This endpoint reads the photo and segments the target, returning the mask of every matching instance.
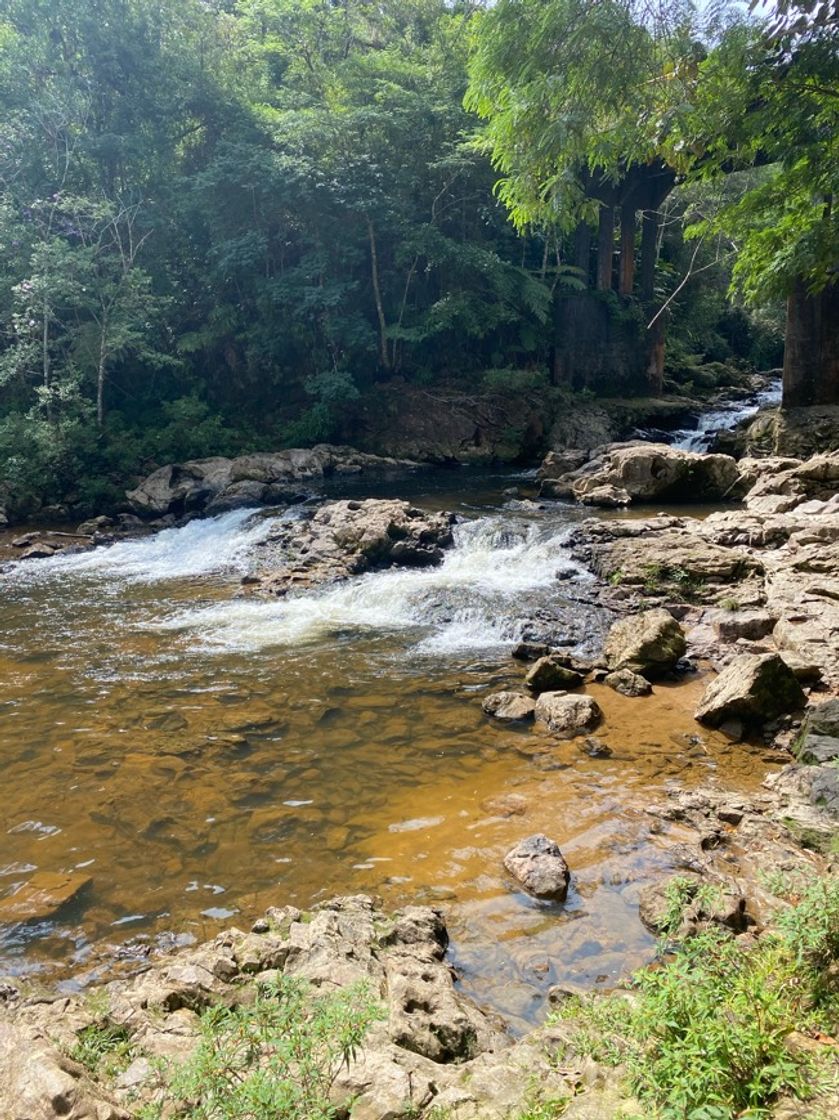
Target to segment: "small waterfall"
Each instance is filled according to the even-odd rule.
[[[781,380],[773,381],[747,401],[721,402],[716,408],[701,414],[695,428],[678,430],[672,433],[671,443],[674,447],[685,450],[701,452],[709,449],[716,434],[721,431],[733,429],[743,422],[755,416],[760,409],[777,406],[781,399]]]

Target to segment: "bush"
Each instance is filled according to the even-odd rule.
[[[575,1049],[611,1064],[625,1063],[633,1092],[655,1109],[654,1115],[669,1120],[722,1120],[762,1116],[781,1092],[805,1099],[817,1089],[822,1072],[812,1057],[787,1045],[791,1032],[835,1031],[839,1011],[834,973],[839,956],[839,880],[817,880],[805,886],[800,901],[783,914],[774,933],[766,933],[751,949],[715,927],[686,940],[674,956],[634,977],[632,993],[573,1001],[554,1015],[572,1025]]]
[[[253,1004],[236,1008],[214,1007],[202,1015],[200,1043],[190,1059],[171,1073],[167,1104],[192,1120],[332,1120],[338,1112],[328,1097],[341,1066],[349,1061],[379,1012],[366,987],[360,984],[333,994],[314,996],[308,984],[288,976],[259,987]],[[160,1115],[160,1111],[146,1110],[147,1120]]]

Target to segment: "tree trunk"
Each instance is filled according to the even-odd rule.
[[[587,288],[590,282],[591,227],[586,223],[581,222],[576,228],[574,236],[574,266],[580,270],[582,274],[581,279]]]
[[[372,283],[379,327],[379,337],[380,359],[383,369],[389,370],[391,365],[386,333],[387,327],[380,287],[377,247],[373,223],[368,216],[367,221],[371,258],[371,265]]]
[[[107,346],[107,331],[104,323],[100,333],[100,340],[99,357],[97,371],[97,427],[101,430],[104,426],[104,393],[108,353]]]
[[[815,295],[811,295],[802,281],[798,281],[787,302],[787,309],[783,381],[782,407],[787,408],[823,404],[839,404],[839,282],[834,283]]]
[[[621,208],[621,233],[620,256],[619,291],[622,296],[631,296],[633,292],[635,271],[635,247],[636,219],[634,203],[629,202]]]
[[[658,232],[661,220],[659,210],[644,210],[642,221],[640,276],[640,297],[645,303],[649,303],[654,297],[655,268],[656,264]]]
[[[650,394],[654,396],[660,395],[663,389],[665,350],[665,332],[664,315],[661,315],[648,331],[647,364],[647,381]]]
[[[43,384],[46,396],[46,411],[48,422],[52,422],[53,416],[51,386],[51,363],[49,349],[49,332],[50,310],[48,302],[44,297],[42,310],[43,314],[42,335],[42,362]]]
[[[612,290],[612,280],[614,245],[615,208],[611,205],[602,204],[599,213],[597,283],[597,290],[604,291]]]

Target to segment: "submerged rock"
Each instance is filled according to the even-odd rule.
[[[570,871],[558,845],[544,834],[535,834],[518,843],[504,858],[504,866],[525,889],[536,898],[561,902],[566,899],[570,877]]]
[[[571,738],[586,731],[594,729],[602,719],[602,712],[594,699],[586,695],[576,695],[565,692],[542,692],[535,704],[535,719],[546,725],[549,731],[563,738]]]
[[[38,871],[13,894],[0,899],[0,923],[27,922],[48,919],[79,897],[92,881],[90,877],[80,874]]]
[[[669,612],[663,609],[655,609],[630,616],[614,624],[607,635],[604,650],[608,666],[612,671],[626,669],[646,677],[654,677],[671,671],[685,654],[687,646],[682,628]]]
[[[736,658],[708,685],[695,712],[696,719],[711,726],[718,726],[730,719],[741,719],[748,723],[759,724],[784,714],[801,709],[805,706],[806,698],[794,673],[777,653],[745,654]]]

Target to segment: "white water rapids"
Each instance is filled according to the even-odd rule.
[[[672,433],[672,446],[680,449],[699,452],[708,450],[715,435],[721,431],[734,429],[741,423],[755,416],[760,409],[774,407],[781,403],[781,380],[774,380],[746,401],[733,401],[721,403],[717,408],[701,414],[695,428],[678,430]]]
[[[223,600],[193,602],[187,607],[168,596],[167,585],[197,578],[241,576],[251,568],[260,543],[270,535],[276,520],[248,511],[236,511],[159,532],[155,536],[122,542],[83,553],[20,563],[4,577],[13,584],[61,584],[62,597],[75,596],[89,602],[104,594],[109,600],[130,593],[131,587],[158,585],[159,598],[150,616],[131,622],[149,631],[181,633],[207,652],[229,650],[251,651],[328,640],[332,637],[405,631],[416,653],[437,655],[494,648],[520,640],[533,610],[550,604],[560,590],[557,573],[576,581],[590,578],[570,559],[565,544],[570,520],[567,508],[530,519],[509,512],[474,518],[454,527],[455,544],[438,567],[423,569],[391,569],[277,601],[239,595]]]

